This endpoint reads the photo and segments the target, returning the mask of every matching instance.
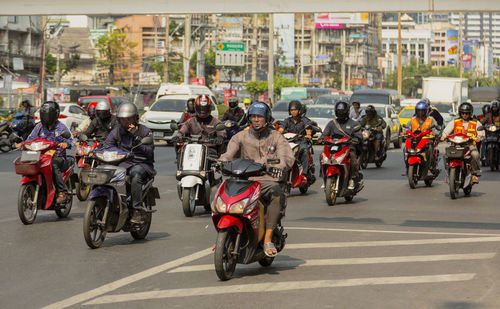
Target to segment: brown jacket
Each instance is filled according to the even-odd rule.
[[[214,117],[207,123],[201,122],[196,119],[196,117],[191,117],[183,124],[177,135],[180,136],[184,136],[201,135],[205,139],[212,138],[218,136],[225,136],[225,130],[221,131],[216,131],[215,127],[220,121]]]
[[[224,161],[229,161],[236,158],[249,159],[261,164],[265,164],[268,159],[280,159],[280,163],[275,165],[283,169],[288,169],[292,167],[295,159],[291,148],[286,140],[281,134],[274,130],[268,128],[259,134],[251,129],[242,131],[232,137],[228,145],[226,153],[223,154],[220,159]],[[251,180],[276,182],[279,180],[268,175],[253,178]]]

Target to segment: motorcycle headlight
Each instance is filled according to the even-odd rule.
[[[101,152],[96,154],[99,159],[106,162],[111,162],[120,160],[124,158],[126,156],[123,154],[118,154],[117,152],[113,152],[107,151],[105,152]]]
[[[246,206],[249,199],[247,198],[244,199],[232,204],[229,210],[229,213],[234,214],[242,214],[245,209]]]
[[[491,132],[495,132],[497,130],[496,126],[491,126],[491,128],[490,126],[488,130]]]
[[[363,139],[367,139],[369,136],[370,135],[368,131],[363,131],[363,134],[362,132]]]
[[[89,155],[89,154],[93,149],[93,147],[91,146],[85,146],[87,147],[83,147],[83,151],[84,155],[87,155],[85,156]]]
[[[341,154],[341,155],[334,159],[334,165],[335,163],[337,164],[341,164],[342,160],[343,161],[347,154],[347,151],[345,151],[345,152]]]
[[[30,143],[24,145],[24,146],[27,150],[34,151],[42,151],[48,148],[50,145],[43,142],[32,142]]]
[[[212,209],[214,212],[221,213],[226,213],[226,205],[223,201],[221,197],[217,197],[215,204],[212,205]]]

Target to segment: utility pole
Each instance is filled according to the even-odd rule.
[[[458,58],[460,79],[459,95],[460,95],[458,103],[462,103],[462,83],[463,73],[462,52],[462,37],[463,13],[459,12],[459,23],[458,44]]]
[[[188,14],[185,17],[185,23],[184,54],[183,61],[184,67],[184,84],[189,84],[189,73],[190,51],[191,29],[191,16],[192,15]]]
[[[398,96],[400,97],[402,93],[402,57],[401,52],[402,54],[401,34],[401,14],[402,13],[398,12],[398,71],[397,86]]]
[[[302,13],[301,19],[301,43],[300,62],[300,84],[304,85],[304,13]]]
[[[60,56],[62,52],[62,45],[60,44],[58,44],[57,54],[56,63],[56,78],[55,83],[56,88],[59,88],[60,86],[61,77],[60,62]]]
[[[163,79],[164,83],[168,83],[168,69],[169,49],[170,44],[169,37],[169,15],[166,15],[164,19],[165,21],[165,33],[164,38],[165,36],[164,56],[164,64],[163,68],[164,72],[164,77]]]
[[[269,46],[268,51],[269,49],[268,58],[268,94],[271,108],[273,106],[274,100],[274,14],[270,13],[272,14],[269,14]]]
[[[44,100],[44,89],[45,69],[45,53],[46,29],[47,17],[43,15],[42,20],[42,32],[41,53],[40,75],[39,80],[40,78],[39,87],[40,97],[41,101],[40,104],[42,104]]]
[[[256,44],[253,46],[252,55],[252,74],[251,78],[253,82],[257,80],[257,64],[258,58],[257,60],[258,54],[257,52],[258,48],[258,43],[257,45],[258,39],[258,15],[254,12],[253,19],[253,42]]]
[[[205,37],[205,30],[203,29],[203,25],[201,25],[200,32],[200,38],[197,51],[197,77],[200,78],[204,78],[205,76],[205,61],[204,48],[206,44]]]
[[[341,45],[342,58],[341,69],[341,89],[344,93],[346,89],[345,86],[346,79],[345,81],[345,66],[346,46],[346,36],[345,29],[343,26],[342,30]]]

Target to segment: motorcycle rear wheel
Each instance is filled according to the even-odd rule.
[[[57,216],[60,218],[64,218],[68,217],[72,207],[73,195],[71,195],[73,191],[72,186],[71,177],[68,177],[67,181],[66,182],[66,187],[68,191],[68,198],[64,206],[65,207],[56,207],[55,211]]]
[[[106,225],[102,226],[96,221],[101,221],[103,218],[107,203],[104,198],[100,197],[90,202],[85,212],[83,223],[83,231],[85,240],[88,246],[93,249],[99,248],[102,244],[106,236],[107,232]]]
[[[325,193],[326,201],[329,206],[333,206],[335,204],[336,200],[337,194],[335,191],[335,186],[337,178],[337,176],[333,176],[331,177],[327,177],[325,183]]]
[[[415,189],[417,185],[417,181],[415,179],[415,175],[413,175],[417,172],[415,168],[415,165],[409,165],[408,170],[408,179],[409,185],[411,189]]]
[[[35,221],[37,214],[38,210],[37,205],[33,200],[35,195],[36,189],[36,185],[32,182],[21,185],[19,190],[18,197],[18,213],[21,220],[23,224],[27,225],[31,224]]]
[[[490,170],[493,171],[496,169],[498,169],[498,163],[496,159],[496,155],[494,149],[492,148],[490,148],[488,152],[488,155]]]
[[[307,186],[299,187],[299,192],[300,190],[301,194],[306,194],[308,190],[308,186],[306,185]]]
[[[472,189],[472,185],[470,185],[464,188],[463,189],[465,195],[468,196],[471,194]]]
[[[424,180],[425,184],[427,187],[431,187],[433,182],[433,181],[432,177],[431,179],[426,179]]]
[[[182,204],[184,215],[187,217],[191,217],[194,215],[196,207],[196,202],[195,197],[196,191],[196,187],[192,187],[194,188],[183,188],[182,191]]]
[[[273,263],[274,259],[274,257],[267,257],[267,256],[262,259],[258,261],[259,264],[264,267],[268,267]]]
[[[449,181],[448,179],[450,195],[451,199],[456,199],[458,195],[457,176],[457,172],[456,168],[450,168],[449,175]]]
[[[237,256],[232,254],[235,248],[237,234],[234,230],[222,230],[218,232],[217,237],[214,258],[215,270],[218,277],[221,281],[225,281],[231,279],[236,267],[237,261]]]

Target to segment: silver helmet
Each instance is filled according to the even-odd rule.
[[[96,106],[96,111],[109,111],[111,110],[111,106],[110,106],[109,102],[105,101],[100,101]]]
[[[124,103],[119,106],[116,116],[117,118],[121,118],[138,117],[138,111],[136,105],[131,103]]]

